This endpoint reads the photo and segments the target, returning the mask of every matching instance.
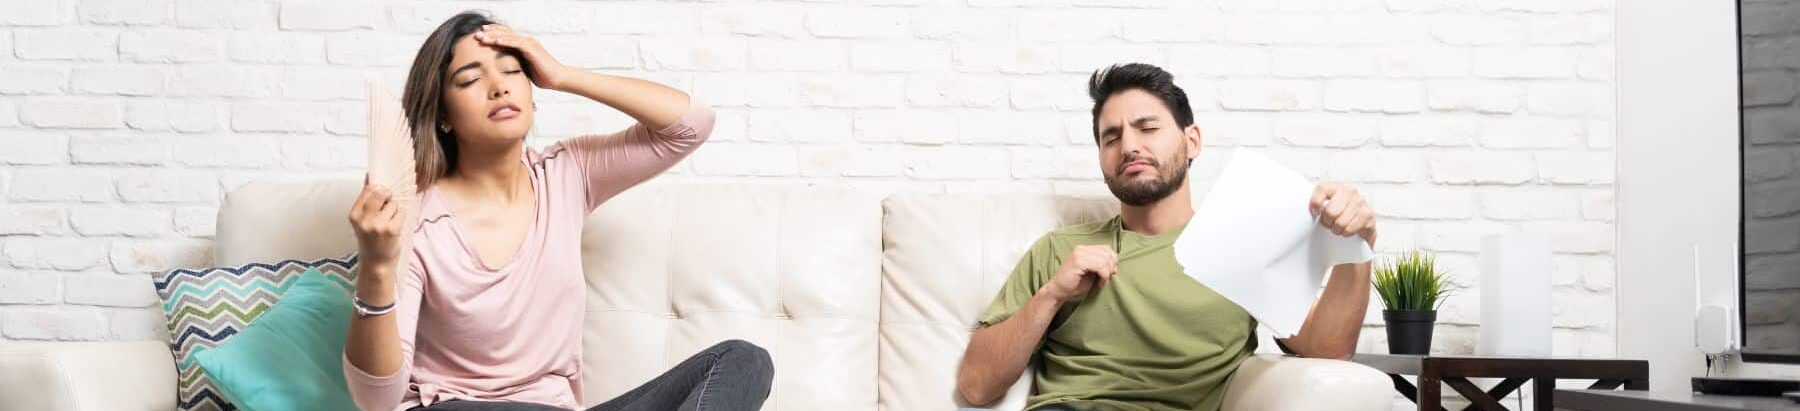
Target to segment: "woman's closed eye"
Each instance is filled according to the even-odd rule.
[[[503,74],[519,74],[524,72],[523,69],[524,65],[515,57],[508,55],[502,55],[497,60],[495,67]]]
[[[472,85],[483,78],[480,76],[471,76],[465,80],[461,81],[455,85],[459,88],[465,88]],[[510,75],[516,75],[521,74],[524,72],[522,68],[516,68],[512,69],[504,70],[500,73]]]
[[[460,81],[455,84],[458,88],[465,88],[472,85],[483,78],[480,76],[471,76],[464,80]],[[514,75],[523,73],[523,69],[511,69],[502,71],[502,74]]]

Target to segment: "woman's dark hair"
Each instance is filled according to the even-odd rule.
[[[1120,65],[1114,65],[1095,71],[1089,79],[1088,92],[1094,103],[1092,110],[1093,124],[1090,128],[1097,142],[1099,137],[1097,128],[1100,114],[1108,98],[1117,93],[1133,89],[1139,89],[1156,96],[1171,113],[1176,124],[1183,129],[1194,124],[1194,115],[1185,92],[1174,84],[1172,74],[1157,66],[1140,63],[1132,63]]]
[[[439,126],[444,123],[445,112],[442,108],[442,98],[446,72],[453,57],[454,44],[462,38],[477,31],[484,25],[501,23],[496,19],[480,11],[464,11],[451,17],[430,33],[421,46],[410,68],[402,98],[402,104],[412,135],[419,190],[430,187],[436,180],[452,173],[458,159],[458,149],[454,135]],[[511,54],[521,62],[528,77],[533,77],[533,72],[528,63],[512,49],[504,49],[502,53]]]

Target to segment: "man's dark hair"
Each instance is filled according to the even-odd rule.
[[[1108,98],[1117,93],[1132,89],[1143,90],[1157,97],[1172,114],[1177,125],[1184,129],[1194,123],[1194,115],[1185,92],[1173,82],[1174,76],[1160,67],[1141,63],[1114,65],[1095,71],[1089,78],[1088,93],[1094,102],[1092,113],[1093,120],[1090,129],[1097,143],[1099,137],[1098,124],[1100,114]]]

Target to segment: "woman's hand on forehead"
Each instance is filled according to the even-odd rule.
[[[536,86],[547,89],[559,90],[568,69],[558,61],[533,37],[518,33],[508,26],[497,24],[491,24],[483,26],[472,35],[478,43],[492,47],[517,51],[531,68],[532,81]]]

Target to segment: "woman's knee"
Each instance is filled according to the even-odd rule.
[[[745,361],[752,364],[763,365],[767,368],[772,362],[769,352],[765,349],[755,344],[744,340],[732,339],[720,343],[719,345],[738,360]]]
[[[720,360],[752,372],[752,374],[763,380],[772,379],[773,367],[771,356],[766,349],[744,340],[733,339],[718,343],[714,347],[713,351],[718,353]]]

